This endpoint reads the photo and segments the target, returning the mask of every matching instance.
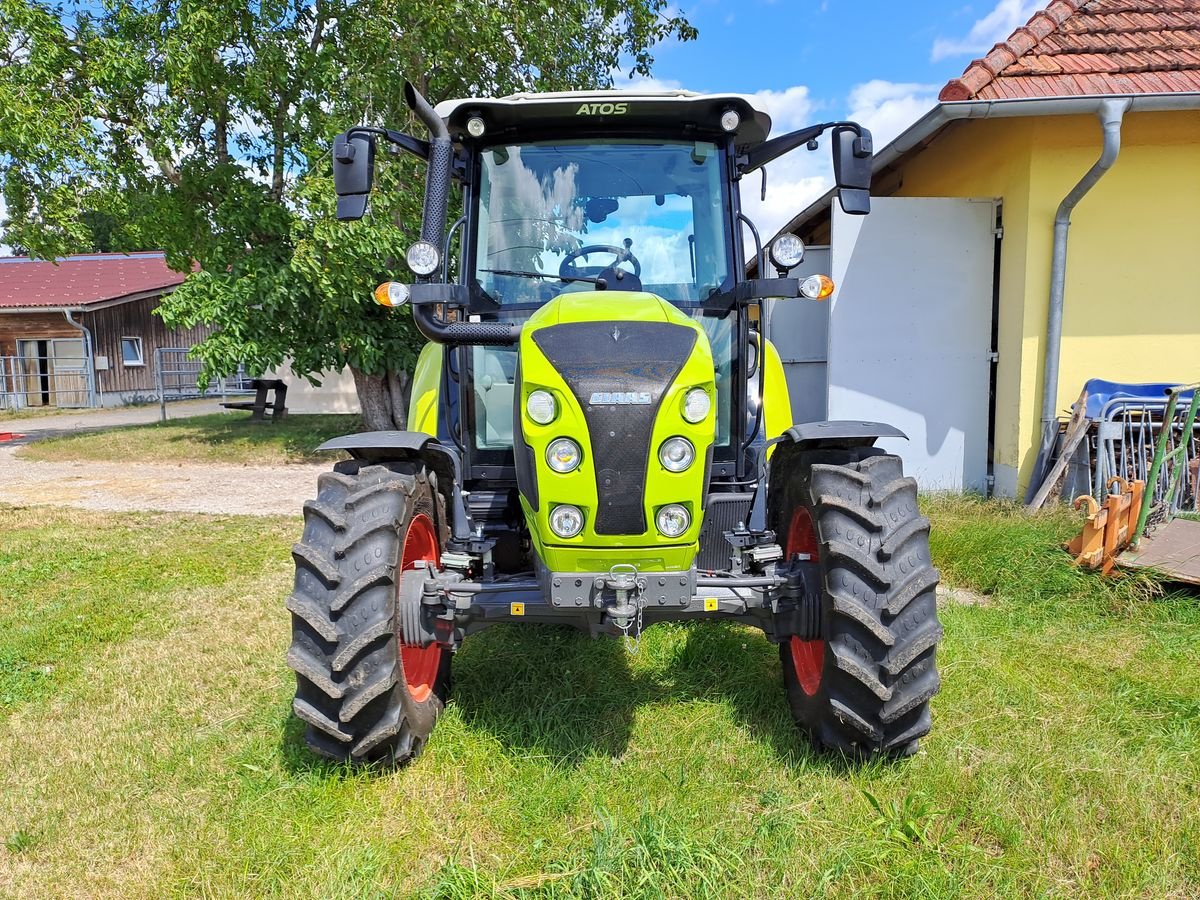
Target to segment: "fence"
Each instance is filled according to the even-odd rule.
[[[52,351],[46,355],[35,355],[28,353],[18,356],[0,357],[0,409],[11,411],[40,407],[83,408],[95,406],[95,392],[91,368],[83,352],[81,341],[55,341],[50,342]]]
[[[254,393],[254,389],[250,384],[250,378],[241,364],[234,375],[212,379],[202,390],[200,384],[201,362],[191,357],[189,348],[157,348],[154,353],[154,368],[156,388],[159,396],[161,420],[167,421],[167,403],[172,400],[194,399],[213,396],[221,397]]]
[[[1200,434],[1196,430],[1193,416],[1189,419],[1192,396],[1188,395],[1180,401],[1181,393],[1177,390],[1168,398],[1114,398],[1103,405],[1096,425],[1093,494],[1102,503],[1110,478],[1119,477],[1131,482],[1137,480],[1146,482],[1147,504],[1158,509],[1165,504],[1173,511],[1197,508],[1196,462],[1200,457]],[[1158,443],[1163,443],[1168,453],[1174,452],[1170,465],[1154,467]]]

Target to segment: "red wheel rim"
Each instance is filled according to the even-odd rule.
[[[407,645],[401,642],[399,649],[402,669],[410,695],[418,703],[424,702],[430,696],[441,665],[443,649],[441,645],[435,643],[425,647]],[[412,519],[405,535],[401,561],[401,572],[415,569],[417,561],[439,562],[440,556],[436,532],[430,519],[425,514],[418,514]]]
[[[793,635],[788,642],[796,677],[805,694],[812,697],[819,689],[824,665],[825,643],[822,639],[804,641]],[[812,561],[819,561],[819,545],[813,521],[808,509],[798,505],[794,510],[788,529],[785,553],[789,561],[799,554],[807,554]]]

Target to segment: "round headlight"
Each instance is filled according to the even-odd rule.
[[[422,240],[416,242],[408,248],[406,255],[406,261],[410,269],[416,274],[422,276],[430,275],[437,270],[440,260],[440,254],[436,246],[427,241]]]
[[[711,400],[706,390],[702,388],[692,388],[685,396],[683,412],[684,418],[690,423],[698,423],[708,416],[711,408]]]
[[[546,452],[546,460],[549,466],[556,472],[563,473],[571,472],[579,466],[581,458],[581,452],[579,447],[573,440],[566,438],[559,438],[550,443]]]
[[[478,116],[471,116],[466,123],[467,131],[472,137],[479,138],[485,133],[486,125],[483,119]]]
[[[682,437],[672,437],[663,443],[659,452],[660,461],[665,468],[672,472],[681,472],[689,468],[695,459],[695,451],[691,442]]]
[[[802,262],[805,251],[804,245],[800,238],[790,233],[784,233],[777,236],[770,244],[769,254],[776,267],[783,270],[789,270]]]
[[[554,508],[550,515],[550,527],[559,538],[570,538],[579,534],[583,526],[583,513],[579,508],[571,505],[559,505]]]
[[[727,132],[732,132],[736,131],[740,123],[740,116],[735,110],[729,109],[722,113],[720,120],[721,128]]]
[[[555,419],[557,412],[557,404],[552,394],[543,390],[536,390],[531,392],[527,400],[526,409],[527,414],[532,421],[541,425],[547,425]]]
[[[682,535],[690,526],[690,516],[686,508],[678,504],[672,504],[663,507],[657,512],[656,521],[659,532],[665,536],[673,538]]]

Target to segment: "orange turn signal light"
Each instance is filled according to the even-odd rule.
[[[833,280],[827,275],[820,274],[807,277],[801,282],[800,289],[801,295],[808,299],[815,300],[824,300],[831,296],[835,288]]]
[[[374,300],[379,305],[392,308],[401,306],[408,302],[410,293],[408,285],[401,282],[385,282],[376,287],[373,293]]]

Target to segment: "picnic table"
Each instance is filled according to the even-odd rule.
[[[281,379],[254,378],[249,381],[255,392],[254,400],[221,402],[221,406],[229,409],[246,410],[251,411],[251,421],[265,421],[266,410],[270,407],[272,422],[284,418],[287,412],[286,403],[287,384]],[[272,394],[272,401],[268,403],[268,394]]]

